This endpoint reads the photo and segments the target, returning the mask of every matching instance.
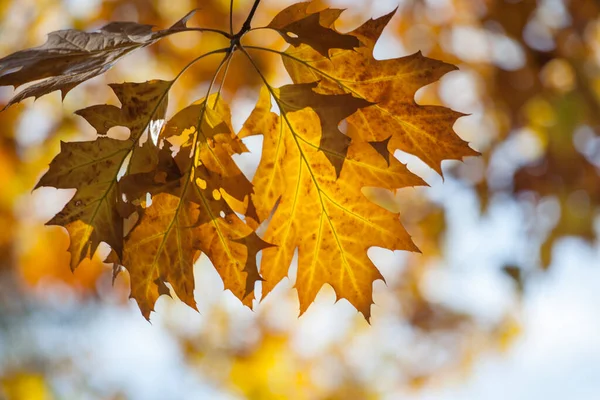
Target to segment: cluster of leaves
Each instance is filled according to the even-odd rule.
[[[478,154],[455,134],[451,128],[461,114],[440,106],[422,106],[415,103],[414,92],[456,68],[451,65],[416,54],[401,58],[377,61],[372,55],[375,44],[394,13],[366,22],[350,33],[341,33],[333,27],[342,10],[332,9],[314,11],[311,3],[298,3],[283,10],[265,27],[252,29],[250,25],[260,1],[256,0],[239,33],[187,27],[191,12],[167,30],[153,31],[151,26],[128,22],[112,23],[93,33],[71,30],[52,32],[44,46],[17,52],[0,60],[0,85],[19,85],[37,81],[16,95],[7,105],[60,90],[64,96],[79,83],[103,73],[126,54],[175,33],[193,30],[223,35],[231,41],[229,46],[198,56],[172,80],[110,85],[122,106],[98,105],[76,111],[97,130],[99,137],[95,141],[62,143],[61,150],[37,185],[77,190],[73,198],[48,224],[64,226],[69,232],[73,269],[104,241],[112,250],[108,260],[129,270],[132,296],[147,319],[159,295],[169,293],[168,282],[181,300],[195,309],[193,264],[202,252],[208,256],[228,289],[246,305],[252,306],[256,281],[262,281],[263,298],[287,275],[294,252],[298,250],[297,288],[303,313],[325,283],[332,285],[338,297],[347,299],[369,320],[373,281],[383,278],[366,253],[370,247],[418,251],[396,214],[368,200],[361,191],[368,186],[391,190],[425,184],[392,155],[398,149],[416,155],[441,174],[440,161]],[[218,80],[222,89],[234,52],[244,54],[264,82],[257,105],[237,136],[231,126],[231,111],[218,91],[212,94]],[[218,53],[223,56],[204,97],[165,121],[169,91],[178,78],[193,64]],[[269,84],[250,51],[279,53],[294,84],[277,88]],[[253,135],[264,135],[262,158],[251,183],[238,168],[231,156],[247,151],[241,139]],[[274,29],[291,45],[286,51],[243,44],[243,36],[256,29]],[[131,136],[124,141],[106,135],[115,126],[128,127]],[[262,223],[267,224],[264,236],[255,232]],[[260,269],[255,257],[262,251]],[[280,113],[270,111],[274,103]],[[346,132],[339,130],[345,120]]]

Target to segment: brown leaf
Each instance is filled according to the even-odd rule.
[[[62,189],[77,188],[76,194],[58,214],[48,222],[48,225],[57,225],[67,227],[70,238],[71,267],[73,271],[84,258],[92,256],[100,242],[106,242],[120,257],[123,247],[123,224],[117,209],[118,195],[116,182],[118,173],[131,148],[131,142],[99,137],[96,141],[86,142],[61,143],[61,153],[51,162],[49,171],[41,178],[36,187],[50,186]]]
[[[375,44],[394,12],[374,20],[370,20],[352,32],[364,45],[355,51],[333,50],[329,59],[306,45],[288,49],[282,60],[295,83],[320,82],[316,91],[326,94],[338,94],[349,93],[372,103],[370,107],[362,108],[347,120],[356,127],[357,139],[372,142],[380,142],[390,138],[389,149],[392,153],[397,149],[416,155],[441,175],[441,161],[445,159],[457,159],[478,154],[453,132],[452,126],[462,114],[440,106],[420,106],[413,99],[418,89],[437,80],[449,71],[457,70],[454,66],[422,56],[420,52],[406,57],[386,60],[376,60],[372,54]]]
[[[12,85],[16,88],[26,83],[38,81],[15,95],[8,103],[6,107],[30,97],[36,98],[57,90],[61,90],[63,99],[71,89],[83,82],[107,71],[121,58],[133,51],[152,44],[164,37],[185,29],[186,23],[196,11],[192,11],[168,29],[153,32],[151,25],[145,25],[132,22],[113,22],[94,32],[87,32],[71,29],[51,32],[46,43],[38,47],[17,52],[0,59],[0,86]]]
[[[344,94],[333,96],[322,95],[313,90],[318,85],[316,83],[287,85],[274,92],[279,99],[284,113],[296,111],[309,107],[315,111],[319,117],[322,133],[319,147],[335,168],[337,176],[339,176],[351,139],[339,130],[339,124],[345,119],[360,109],[372,105],[370,102],[354,97],[350,94]]]
[[[94,141],[61,143],[61,152],[51,163],[48,171],[40,180],[36,187],[50,186],[62,189],[77,189],[75,196],[48,224],[67,227],[70,237],[71,268],[75,269],[84,258],[92,256],[101,241],[109,244],[118,257],[122,257],[123,243],[123,216],[121,210],[125,210],[118,182],[118,176],[129,154],[133,152],[128,173],[136,173],[148,171],[156,166],[154,145],[149,139],[143,147],[138,146],[138,139],[154,121],[163,120],[166,107],[166,93],[170,87],[169,82],[159,81],[142,83],[127,83],[111,86],[124,105],[122,108],[108,105],[99,105],[76,112],[85,118],[102,134],[112,127],[118,125],[129,127],[132,133],[130,140],[118,140],[106,137],[101,137]]]
[[[285,9],[275,16],[271,22],[267,27],[278,31],[285,40],[294,46],[298,46],[302,44],[308,45],[325,57],[329,57],[329,49],[346,49],[351,50],[360,46],[360,42],[355,36],[342,34],[329,27],[332,23],[340,14],[342,10],[326,10],[321,12],[313,13],[307,12],[311,2],[304,2],[295,4]]]
[[[139,83],[129,82],[109,85],[122,105],[120,108],[112,105],[96,105],[75,112],[86,119],[97,131],[99,135],[106,135],[111,128],[118,126],[129,128],[132,140],[140,138],[146,129],[150,127],[150,137],[155,144],[163,125],[168,103],[168,92],[172,84],[172,81],[153,80],[147,82]]]

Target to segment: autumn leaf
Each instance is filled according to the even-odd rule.
[[[222,277],[225,288],[230,290],[248,306],[252,305],[254,285],[256,281],[261,280],[256,263],[256,253],[269,245],[260,239],[253,230],[240,219],[225,199],[225,193],[241,201],[252,194],[253,188],[233,161],[230,155],[245,148],[229,129],[230,122],[224,120],[229,114],[228,107],[215,107],[216,95],[181,110],[167,123],[161,137],[166,140],[176,138],[180,145],[174,160],[180,172],[175,184],[154,185],[150,183],[147,189],[155,194],[151,205],[145,209],[140,221],[126,239],[123,263],[131,275],[132,289],[131,296],[136,300],[147,319],[158,297],[169,292],[165,284],[169,282],[180,299],[196,309],[194,298],[193,265],[201,252],[206,254]],[[153,173],[155,181],[169,174],[159,168]]]
[[[266,240],[278,246],[264,251],[261,267],[263,279],[263,296],[269,293],[278,282],[286,276],[294,251],[298,249],[298,270],[296,284],[300,300],[300,312],[304,312],[325,282],[333,287],[338,298],[346,298],[369,320],[373,281],[382,277],[365,252],[373,246],[397,250],[418,251],[399,221],[399,217],[372,203],[363,196],[362,187],[373,186],[394,189],[425,184],[422,180],[412,174],[385,150],[399,148],[419,156],[439,172],[442,158],[459,158],[475,154],[451,129],[459,114],[442,107],[420,106],[414,102],[414,93],[421,87],[434,81],[455,67],[417,55],[397,60],[379,61],[371,57],[374,45],[393,13],[376,20],[371,20],[351,33],[365,45],[356,51],[335,49],[325,54],[307,43],[291,47],[282,55],[285,66],[296,84],[277,89],[268,87],[240,135],[264,134],[263,157],[254,179],[258,216],[264,219],[275,209],[265,236]],[[325,10],[310,15],[317,21],[331,27],[340,10]],[[338,130],[338,124],[345,118],[353,127],[347,137]],[[281,112],[280,119],[270,113],[270,95],[274,98]],[[297,6],[305,13],[307,4]]]
[[[308,107],[290,112],[283,107],[281,118],[271,113],[270,91],[264,89],[255,110],[246,123],[240,137],[261,133],[265,136],[263,156],[254,179],[255,191],[262,194],[255,198],[259,216],[266,218],[277,201],[277,207],[265,235],[265,240],[278,246],[263,250],[261,269],[263,279],[263,297],[269,293],[286,275],[294,253],[298,247],[298,270],[296,284],[300,300],[300,312],[304,312],[325,283],[331,284],[339,298],[346,298],[369,320],[372,301],[372,283],[382,276],[366,254],[371,246],[418,251],[400,222],[398,216],[369,201],[360,190],[367,186],[380,186],[391,189],[425,184],[422,180],[411,173],[397,159],[391,159],[390,165],[366,142],[353,142],[348,149],[348,154],[329,151],[329,156],[337,156],[345,161],[339,179],[334,167],[319,146],[323,135],[320,116]],[[298,87],[288,86],[272,92],[276,97]],[[347,95],[330,96],[332,103]],[[303,85],[309,88],[315,85]]]
[[[118,198],[115,182],[122,162],[129,152],[129,143],[109,138],[101,138],[91,142],[61,143],[61,152],[52,162],[49,170],[41,179],[36,187],[51,186],[63,189],[74,188],[78,189],[74,197],[48,224],[65,226],[69,232],[70,238],[71,268],[75,269],[85,257],[91,257],[102,240],[106,242],[118,254],[122,254],[122,221],[117,210]]]
[[[77,189],[74,198],[48,223],[66,227],[71,237],[72,268],[93,254],[102,241],[113,249],[107,260],[118,274],[121,264],[131,276],[131,294],[147,319],[161,294],[171,295],[168,284],[182,301],[195,309],[193,264],[203,252],[208,257],[223,280],[224,287],[250,308],[253,304],[255,284],[261,280],[263,298],[287,275],[294,252],[298,250],[298,272],[296,282],[302,314],[326,283],[369,319],[374,280],[384,279],[366,253],[373,246],[396,250],[418,251],[396,214],[369,200],[362,191],[370,187],[393,190],[426,184],[392,156],[396,148],[415,154],[440,173],[440,161],[477,154],[453,132],[452,125],[461,114],[442,107],[416,105],[414,93],[456,67],[418,54],[398,59],[376,60],[371,53],[392,14],[370,21],[350,33],[339,33],[333,26],[343,10],[329,9],[313,12],[314,3],[300,3],[284,9],[265,27],[251,28],[251,21],[260,1],[256,0],[240,31],[235,34],[212,29],[185,27],[191,13],[167,30],[153,32],[150,26],[131,23],[111,23],[97,32],[61,31],[52,33],[47,43],[39,48],[21,51],[0,60],[0,84],[18,85],[42,79],[18,94],[9,104],[60,89],[64,95],[74,86],[107,70],[119,57],[173,33],[186,30],[211,31],[230,39],[230,46],[197,56],[172,80],[110,85],[122,106],[95,105],[76,112],[95,128],[99,136],[95,141],[65,143],[38,185]],[[233,56],[239,50],[264,82],[257,105],[236,137],[223,88]],[[203,98],[177,113],[165,123],[168,93],[182,74],[207,56],[224,54]],[[272,86],[249,50],[279,53],[294,83],[277,88]],[[264,135],[262,158],[251,183],[232,158],[248,150],[240,139],[253,135]],[[285,52],[244,44],[243,36],[255,28],[278,31],[291,46]],[[115,126],[128,127],[131,136],[125,141],[106,136]],[[261,225],[266,226],[264,236],[256,233]],[[259,268],[256,257],[262,250],[262,260]],[[212,90],[220,80],[218,92]],[[280,114],[270,110],[274,104]]]
[[[392,153],[398,149],[417,156],[441,175],[441,161],[445,159],[457,159],[478,154],[453,132],[452,127],[462,114],[440,106],[422,106],[415,103],[414,96],[418,89],[435,81],[450,71],[457,70],[454,66],[422,56],[420,52],[406,57],[379,61],[373,57],[373,49],[383,30],[396,12],[392,12],[377,19],[368,21],[351,33],[364,45],[354,51],[342,50],[332,50],[329,58],[307,45],[289,48],[282,56],[285,67],[295,83],[320,82],[317,91],[324,94],[341,94],[348,93],[373,103],[371,107],[363,108],[349,118],[348,122],[357,128],[358,140],[378,142],[390,139],[388,147]]]
[[[135,50],[152,44],[164,37],[185,30],[187,22],[196,11],[192,11],[168,29],[153,32],[151,25],[145,25],[132,22],[111,22],[96,32],[86,32],[72,29],[53,32],[49,34],[47,42],[36,48],[20,51],[0,59],[0,86],[12,85],[16,88],[24,84],[40,80],[20,92],[9,101],[6,107],[30,97],[36,98],[60,89],[63,99],[69,91],[81,83],[107,71],[121,58]]]
[[[268,28],[278,31],[287,42],[295,46],[306,44],[318,52],[324,57],[328,57],[328,51],[331,49],[346,49],[351,50],[360,45],[358,38],[354,36],[341,34],[323,25],[329,22],[326,16],[322,21],[320,13],[311,13],[307,11],[311,4],[310,2],[305,2],[292,5],[277,14],[267,27]]]
[[[129,140],[119,140],[101,136],[96,141],[61,143],[61,151],[52,162],[48,171],[40,180],[36,187],[48,186],[64,189],[77,189],[75,195],[63,209],[47,224],[65,226],[69,232],[70,238],[71,268],[75,269],[85,257],[91,258],[100,243],[105,241],[120,258],[123,250],[123,220],[118,208],[123,207],[117,184],[118,176],[129,154],[133,152],[132,161],[129,166],[129,173],[139,173],[153,167],[152,163],[135,162],[136,159],[154,158],[148,144],[140,147],[137,141],[153,121],[163,120],[166,107],[166,91],[171,83],[164,81],[153,81],[142,84],[132,83],[112,85],[113,90],[124,106],[120,108],[110,105],[99,105],[76,112],[83,117],[103,135],[113,126],[124,126],[130,128],[131,134]]]

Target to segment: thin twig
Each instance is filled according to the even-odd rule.
[[[251,29],[251,22],[261,0],[255,0],[255,1],[251,10],[249,14],[240,31],[236,36],[240,36],[242,35]]]
[[[230,35],[233,36],[233,10],[234,0],[231,0],[230,3],[230,9],[229,13],[230,21]]]

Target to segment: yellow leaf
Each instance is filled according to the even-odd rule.
[[[264,297],[286,276],[296,247],[299,255],[296,286],[299,296],[301,314],[310,304],[324,283],[329,283],[334,289],[338,298],[346,298],[369,320],[372,301],[372,283],[383,277],[367,256],[367,251],[371,246],[418,251],[399,221],[399,216],[372,203],[360,191],[364,186],[381,186],[391,189],[425,184],[422,180],[411,173],[397,159],[391,159],[389,164],[366,142],[352,142],[346,155],[332,152],[328,155],[345,159],[339,178],[334,167],[319,146],[322,139],[322,123],[317,113],[309,108],[292,111],[282,110],[282,116],[278,117],[270,112],[270,96],[268,90],[263,90],[256,109],[249,118],[241,135],[261,134],[265,135],[263,157],[254,178],[255,191],[259,194],[254,196],[259,218],[265,219],[278,203],[265,235],[265,240],[278,246],[263,250],[261,270]],[[285,93],[289,88],[284,87],[272,93]],[[336,104],[336,96],[331,96],[332,104]]]
[[[136,299],[144,316],[148,319],[159,294],[169,294],[165,282],[171,283],[175,293],[187,304],[196,309],[193,295],[193,265],[201,251],[206,254],[222,277],[225,288],[231,291],[248,306],[252,305],[254,285],[260,277],[256,263],[256,253],[268,245],[257,236],[252,229],[239,218],[221,193],[225,193],[240,201],[252,195],[252,186],[232,160],[231,155],[244,147],[229,129],[229,124],[222,117],[228,118],[227,108],[217,106],[214,110],[206,106],[214,102],[214,98],[187,107],[174,116],[166,125],[162,137],[166,139],[182,137],[175,161],[180,173],[172,182],[156,185],[157,176],[173,176],[172,171],[161,171],[161,162],[153,173],[154,178],[149,178],[147,190],[158,194],[152,198],[152,204],[144,211],[139,222],[126,239],[123,263],[131,274],[132,297]],[[143,193],[141,185],[136,191]]]
[[[420,52],[399,59],[378,60],[373,57],[373,48],[394,12],[374,20],[370,20],[351,33],[364,45],[355,51],[343,50],[332,50],[329,59],[306,45],[288,49],[283,56],[284,65],[295,83],[319,82],[318,92],[326,94],[341,94],[348,93],[375,104],[360,110],[347,120],[357,128],[358,139],[379,142],[391,137],[388,148],[392,153],[397,149],[416,155],[441,175],[441,161],[445,159],[457,159],[478,154],[453,132],[452,126],[462,114],[440,106],[420,106],[414,100],[415,91],[435,81],[448,72],[456,70],[454,66],[422,56]]]

